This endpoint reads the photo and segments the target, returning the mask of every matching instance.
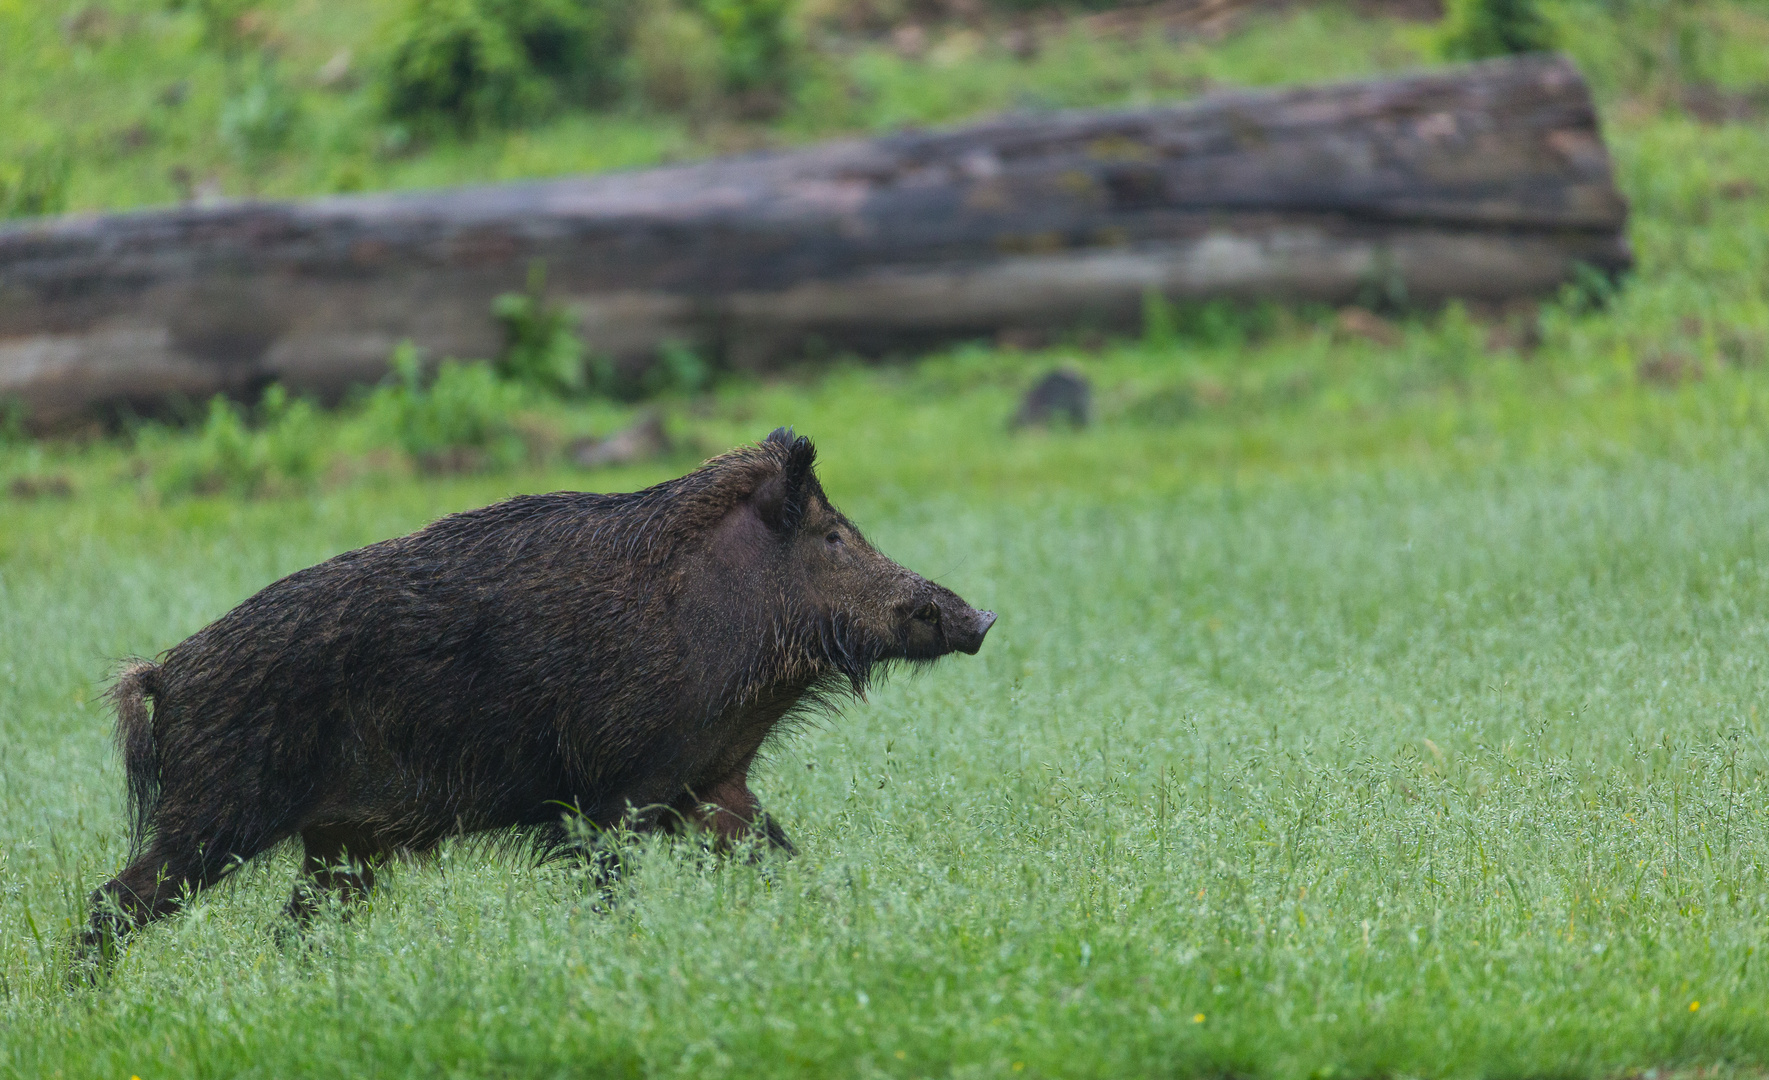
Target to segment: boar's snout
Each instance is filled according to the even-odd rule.
[[[954,593],[935,587],[935,591],[908,605],[908,624],[905,636],[905,652],[909,659],[934,659],[954,651],[973,655],[978,652],[988,631],[997,618],[992,611],[977,611]]]
[[[953,648],[972,656],[978,652],[988,631],[997,619],[996,613],[989,611],[977,611],[966,608],[970,617],[965,623],[962,630],[953,636]]]

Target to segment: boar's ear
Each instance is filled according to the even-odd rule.
[[[815,452],[812,442],[806,437],[793,438],[790,428],[780,428],[771,433],[766,442],[786,448],[780,472],[762,484],[751,499],[761,519],[772,529],[783,535],[790,535],[799,528],[814,481],[813,470]]]

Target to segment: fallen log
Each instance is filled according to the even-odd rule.
[[[645,171],[435,192],[360,195],[299,202],[243,202],[25,222],[0,229],[0,393],[22,400],[36,429],[60,427],[120,404],[143,410],[172,395],[247,394],[271,380],[327,396],[383,375],[389,350],[408,337],[432,357],[492,355],[500,341],[488,307],[496,294],[521,288],[531,262],[544,259],[553,296],[574,308],[589,346],[634,371],[670,342],[691,345],[724,364],[753,371],[818,350],[876,354],[1010,329],[1133,326],[1148,289],[1176,298],[1265,297],[1345,303],[1375,294],[1427,303],[1454,296],[1488,301],[1553,292],[1583,263],[1613,274],[1629,264],[1625,217],[1586,86],[1567,59],[1538,54],[1379,81],[1227,95],[1173,107],[1010,116],[972,125]]]

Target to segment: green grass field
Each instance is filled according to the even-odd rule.
[[[0,497],[0,1075],[23,1077],[447,1076],[1626,1077],[1649,1070],[1761,1077],[1769,1065],[1769,762],[1769,135],[1761,122],[1706,126],[1600,81],[1619,178],[1632,203],[1639,271],[1603,310],[1549,305],[1533,350],[1504,347],[1457,313],[1414,317],[1393,346],[1345,337],[1325,312],[1198,325],[1175,337],[1023,353],[974,345],[892,367],[847,366],[661,399],[673,431],[710,453],[788,422],[818,440],[829,493],[886,552],[1002,616],[982,652],[903,679],[777,745],[754,785],[802,851],[758,865],[706,860],[692,844],[637,845],[619,897],[605,910],[574,868],[456,844],[431,863],[392,866],[370,905],[290,943],[276,933],[296,858],[280,850],[137,938],[103,985],[68,989],[62,948],[89,893],[124,857],[122,781],[100,695],[116,658],[168,648],[284,572],[517,491],[633,488],[693,467],[695,453],[620,471],[531,470],[437,478],[372,467],[359,415],[318,421],[337,457],[311,492],[272,498],[165,496],[150,480],[164,442],[0,443],[0,481],[61,479],[71,497]],[[1245,71],[1248,42],[1315,41],[1326,62],[1366,71],[1402,29],[1307,12],[1187,56]],[[1100,420],[1086,431],[1007,432],[1017,394],[1057,364],[1094,380]],[[1715,69],[1738,85],[1767,77],[1739,56],[1769,20],[1742,4],[1721,9]],[[98,168],[74,178],[86,206],[164,197]],[[564,430],[607,430],[626,409],[560,405],[547,419]],[[1594,23],[1584,57],[1598,75],[1629,70]]]
[[[1400,350],[1340,344],[1305,324],[1249,349],[1198,344],[1028,356],[964,350],[899,370],[852,369],[802,383],[732,387],[677,418],[721,445],[788,421],[820,439],[830,492],[888,552],[1003,614],[983,653],[904,680],[778,746],[756,783],[804,853],[763,867],[703,862],[690,845],[646,849],[614,910],[600,913],[571,868],[451,847],[437,863],[394,867],[370,909],[287,946],[274,933],[295,860],[279,853],[137,939],[105,987],[65,991],[57,951],[87,891],[123,857],[121,781],[98,696],[111,657],[166,648],[281,572],[517,490],[637,486],[692,462],[616,474],[520,474],[426,482],[374,475],[297,500],[143,499],[113,448],[66,451],[76,497],[9,504],[0,531],[0,1062],[13,1076],[460,1075],[1620,1075],[1645,1066],[1769,1066],[1769,971],[1765,971],[1769,766],[1763,659],[1769,612],[1769,371],[1712,361],[1705,378],[1670,387],[1639,379],[1612,339],[1613,321],[1652,296],[1647,281],[1613,313],[1569,321],[1530,361],[1500,356],[1445,369],[1445,331],[1420,326]],[[1006,434],[1014,391],[1056,361],[1074,364],[1100,382],[1104,420],[1087,433]],[[1148,410],[1187,386],[1204,401],[1178,421]]]
[[[287,852],[253,865],[177,919],[140,934],[105,987],[65,991],[56,953],[84,894],[122,858],[121,784],[97,695],[110,657],[167,647],[281,572],[511,491],[585,483],[581,474],[358,484],[299,501],[191,500],[151,509],[127,489],[9,507],[4,528],[0,712],[0,1066],[16,1076],[557,1075],[1620,1075],[1642,1066],[1769,1065],[1768,897],[1764,653],[1769,631],[1769,377],[1725,370],[1675,390],[1622,383],[1526,409],[1543,385],[1421,402],[1407,452],[1364,450],[1357,411],[1300,417],[1261,459],[1245,419],[1201,420],[1193,432],[1108,422],[1089,434],[1005,435],[999,389],[950,393],[951,361],[893,377],[856,372],[809,388],[751,391],[749,433],[786,420],[821,438],[829,490],[887,551],[1003,614],[984,652],[903,681],[777,747],[756,784],[804,852],[762,867],[703,862],[690,845],[646,849],[613,911],[598,912],[573,870],[452,847],[436,863],[395,867],[371,907],[345,925],[326,918],[305,945],[279,945],[273,932],[295,865]],[[659,471],[593,478],[599,487],[635,485]]]

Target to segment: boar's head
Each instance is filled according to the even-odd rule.
[[[763,446],[779,459],[781,467],[758,486],[749,503],[782,548],[785,592],[793,598],[799,621],[811,623],[815,649],[825,661],[847,677],[856,693],[862,691],[873,665],[895,661],[932,661],[955,651],[975,655],[996,618],[993,612],[976,610],[955,593],[908,570],[880,553],[845,516],[830,504],[814,472],[815,451],[810,440],[783,428],[773,432]]]

